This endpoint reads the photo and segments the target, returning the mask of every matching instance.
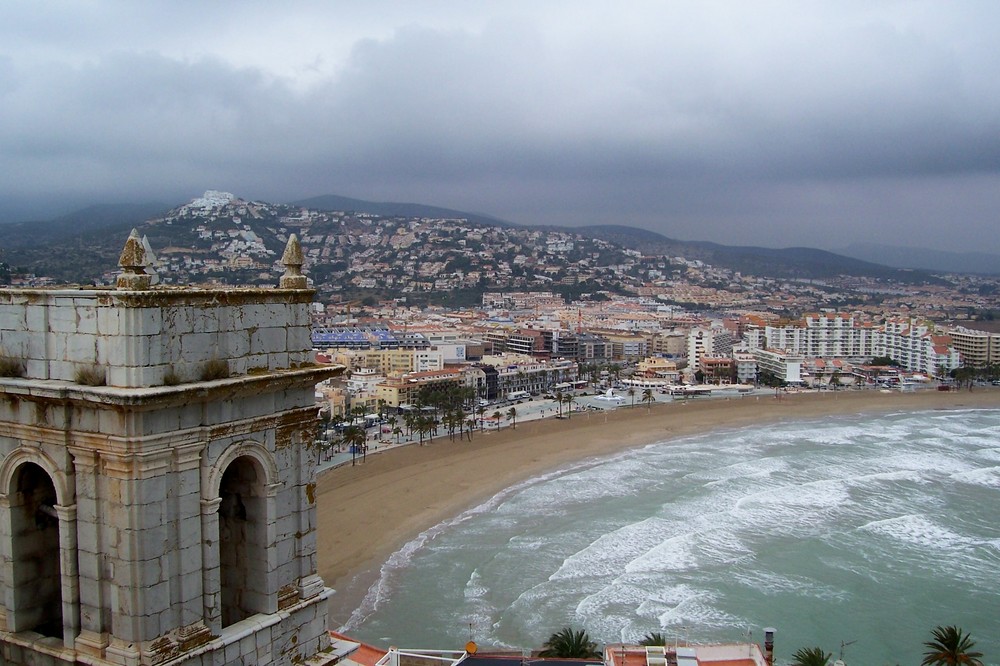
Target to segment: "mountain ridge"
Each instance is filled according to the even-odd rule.
[[[202,247],[187,224],[222,224],[254,230],[266,252],[273,253],[283,234],[275,230],[294,223],[295,208],[332,213],[349,213],[391,218],[466,220],[470,226],[528,233],[569,234],[602,241],[649,256],[684,257],[751,275],[799,279],[822,279],[845,274],[910,282],[936,280],[930,273],[893,268],[812,248],[733,247],[705,241],[679,241],[650,230],[622,225],[564,227],[551,225],[525,226],[488,216],[421,204],[365,201],[336,195],[327,195],[281,204],[244,200],[225,192],[208,191],[204,196],[163,213],[164,204],[129,204],[92,206],[44,223],[32,222],[7,224],[0,244],[5,258],[12,257],[11,265],[22,264],[43,275],[54,275],[65,281],[71,274],[65,258],[70,257],[83,266],[77,273],[84,280],[92,280],[116,264],[123,232],[134,226],[144,229],[157,249],[171,246]],[[265,262],[263,253],[255,262],[261,267]],[[177,226],[165,220],[177,218]],[[191,204],[208,201],[195,208]]]
[[[845,247],[835,250],[838,254],[863,260],[873,261],[877,258],[883,265],[899,268],[910,268],[919,267],[926,270],[934,270],[953,273],[974,273],[990,275],[1000,274],[1000,255],[981,252],[957,252],[918,247],[914,248],[871,243],[853,243]]]

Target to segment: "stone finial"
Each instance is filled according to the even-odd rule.
[[[147,263],[146,252],[136,229],[133,229],[126,242],[119,260],[119,266],[124,270],[118,275],[115,288],[123,290],[145,290],[151,287],[151,276],[145,273],[145,267]]]
[[[296,234],[292,233],[289,238],[281,260],[285,268],[285,273],[280,279],[279,287],[285,289],[307,289],[307,280],[305,276],[301,274],[301,268],[304,262],[301,246]]]
[[[144,268],[146,274],[150,275],[151,279],[151,285],[155,285],[159,283],[160,279],[156,269],[157,258],[146,235],[142,235],[141,241],[145,254],[145,263]]]

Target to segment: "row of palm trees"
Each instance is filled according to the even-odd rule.
[[[389,427],[398,444],[403,434],[409,439],[415,434],[421,447],[425,440],[438,435],[443,426],[453,442],[455,438],[472,440],[477,423],[481,431],[486,429],[487,408],[481,405],[474,407],[476,396],[475,389],[451,386],[438,389],[425,387],[414,402],[412,408],[399,415],[389,415],[387,407],[383,401],[379,401],[379,416]],[[355,407],[349,414],[329,417],[324,424],[339,430],[340,436],[328,442],[329,446],[348,446],[353,453],[363,455],[367,453],[366,429],[357,423],[365,416],[367,410],[363,407]],[[516,430],[517,409],[511,406],[504,414],[499,411],[492,412],[491,417],[498,430],[504,415],[510,422]]]
[[[923,643],[926,650],[920,666],[983,666],[982,653],[973,650],[975,644],[970,635],[957,626],[937,626],[931,631],[932,639]],[[793,655],[792,666],[828,666],[833,658],[831,653],[827,653],[819,646],[798,649]]]
[[[426,387],[420,391],[412,409],[403,413],[399,419],[396,415],[389,415],[389,409],[385,402],[380,400],[378,404],[378,416],[388,425],[397,445],[404,432],[409,439],[416,433],[418,442],[422,446],[425,440],[438,435],[442,426],[446,429],[452,441],[457,437],[471,441],[477,424],[481,430],[485,430],[487,407],[476,404],[477,395],[475,389],[468,387],[446,386],[442,387]],[[356,461],[357,453],[366,457],[367,449],[366,429],[357,423],[366,415],[366,407],[360,406],[352,409],[348,414],[332,416],[324,424],[340,430],[340,437],[326,443],[330,446],[337,445],[349,447],[355,455],[352,464]],[[560,417],[570,418],[576,399],[573,394],[557,391],[554,395]],[[500,429],[502,419],[505,415],[515,430],[518,411],[512,406],[503,413],[495,410],[490,416],[496,428]],[[644,389],[641,400],[649,407],[656,399],[652,389]],[[634,408],[636,392],[633,387],[627,390]]]
[[[983,666],[982,653],[974,650],[975,642],[957,626],[938,626],[932,630],[932,640],[923,643],[926,649],[920,666]],[[590,639],[586,631],[567,627],[550,635],[539,655],[545,657],[584,659],[600,659],[602,655],[596,642]],[[831,665],[832,654],[824,652],[820,647],[811,647],[798,649],[792,656],[792,666],[827,666]],[[666,637],[662,634],[654,632],[645,635],[639,644],[644,646],[667,645]]]

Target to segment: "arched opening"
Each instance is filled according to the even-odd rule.
[[[12,581],[15,631],[34,631],[45,636],[63,638],[63,629],[59,529],[59,520],[54,508],[57,503],[57,496],[52,480],[44,469],[33,463],[23,463],[13,475],[11,513]]]
[[[219,515],[220,581],[222,626],[228,626],[257,613],[267,612],[267,523],[264,473],[256,460],[247,455],[235,459],[227,468],[221,479]]]

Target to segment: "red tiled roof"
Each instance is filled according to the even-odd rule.
[[[373,666],[383,657],[388,653],[388,651],[360,642],[355,639],[333,631],[329,631],[330,635],[335,638],[341,640],[360,643],[360,648],[347,657],[352,661],[365,666]]]

